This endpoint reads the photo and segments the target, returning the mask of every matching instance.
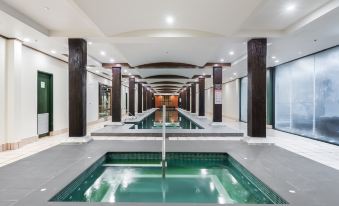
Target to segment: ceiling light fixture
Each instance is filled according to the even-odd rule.
[[[100,53],[103,57],[104,55],[105,57],[106,53],[105,51],[101,51]]]
[[[279,60],[275,60],[275,63],[279,63],[280,61]]]
[[[24,38],[23,41],[27,43],[31,41],[30,38]]]
[[[276,59],[276,56],[272,56],[272,59]]]
[[[220,59],[220,62],[224,63],[222,62],[226,61],[224,59]]]
[[[287,12],[290,12],[295,10],[296,9],[296,5],[294,4],[291,4],[287,5],[285,9],[286,9]]]
[[[236,74],[238,73],[233,73],[234,76],[238,75]]]
[[[50,8],[46,6],[42,8],[46,11],[49,11],[50,9]]]
[[[169,25],[173,25],[174,21],[174,17],[172,16],[167,16],[166,19],[166,23]]]
[[[233,56],[235,54],[234,51],[230,51],[229,54],[229,55]]]
[[[112,57],[110,60],[111,63],[115,62],[115,61]]]
[[[53,54],[56,54],[56,51],[55,50],[51,50],[52,55]]]
[[[88,45],[92,45],[93,44],[90,40],[88,43]]]

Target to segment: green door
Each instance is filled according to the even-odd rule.
[[[53,131],[53,76],[50,74],[45,73],[41,72],[38,72],[38,80],[37,84],[38,100],[37,99],[38,105],[37,109],[38,113],[38,133],[39,137],[49,135],[49,131]]]

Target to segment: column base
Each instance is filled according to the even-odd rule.
[[[107,126],[122,126],[125,124],[122,122],[111,122],[107,124],[104,125]]]
[[[93,140],[91,136],[85,136],[83,137],[68,137],[66,140],[62,141],[62,144],[86,144],[92,141]]]
[[[242,141],[250,145],[259,145],[263,144],[268,145],[275,145],[275,143],[267,138],[261,137],[247,137],[249,136],[242,138]]]
[[[212,121],[211,126],[227,126],[226,123],[222,122],[213,122]]]

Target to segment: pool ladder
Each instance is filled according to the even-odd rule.
[[[163,112],[162,129],[162,159],[161,163],[162,169],[162,178],[165,178],[166,176],[166,105],[163,105],[163,110],[162,114]]]

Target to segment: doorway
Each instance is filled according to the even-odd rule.
[[[37,107],[38,115],[37,113],[38,118],[37,125],[39,138],[40,137],[48,136],[51,131],[53,131],[53,78],[52,74],[50,74],[42,72],[38,72],[37,85]]]

